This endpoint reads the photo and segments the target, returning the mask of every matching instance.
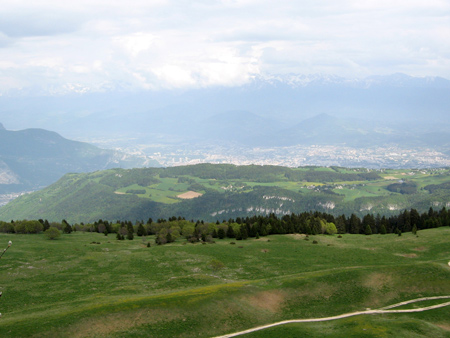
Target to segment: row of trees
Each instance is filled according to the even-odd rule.
[[[378,215],[368,214],[361,218],[353,214],[348,217],[344,215],[336,217],[330,214],[317,212],[305,212],[298,214],[286,215],[280,218],[273,214],[266,216],[256,216],[218,221],[214,223],[206,223],[202,221],[189,221],[179,217],[172,217],[168,219],[159,219],[155,222],[150,218],[146,222],[137,220],[134,224],[130,221],[121,221],[111,222],[103,220],[88,224],[78,224],[70,225],[65,219],[60,223],[55,222],[50,223],[46,220],[26,220],[6,222],[0,221],[0,232],[25,234],[45,232],[50,228],[66,233],[74,231],[95,232],[107,234],[116,234],[117,239],[121,240],[126,239],[133,240],[135,235],[140,236],[154,235],[156,244],[163,244],[172,242],[182,237],[191,242],[202,241],[206,242],[212,241],[216,238],[230,238],[238,240],[244,240],[250,237],[256,237],[277,234],[301,233],[311,235],[344,233],[369,235],[376,234],[415,232],[422,229],[450,226],[450,212],[443,208],[437,212],[431,208],[428,212],[420,214],[414,209],[402,211],[398,215],[387,217]]]

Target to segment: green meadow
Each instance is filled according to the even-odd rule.
[[[49,240],[43,235],[0,234],[0,244],[6,246],[10,239],[13,244],[0,260],[0,291],[4,292],[0,300],[0,337],[213,337],[283,320],[325,317],[378,308],[415,298],[450,295],[450,227],[418,231],[418,236],[408,233],[401,235],[377,235],[309,236],[307,241],[304,235],[276,235],[243,241],[217,240],[212,244],[189,244],[183,239],[164,246],[155,246],[153,236],[137,237],[133,240],[117,241],[113,235],[77,232],[63,235],[57,240]],[[450,306],[425,312],[358,316],[329,322],[290,324],[248,334],[243,337],[450,337]],[[423,306],[417,302],[402,308]],[[426,306],[439,302],[431,301]]]
[[[375,170],[334,167],[309,167],[293,168],[273,166],[238,166],[223,164],[199,164],[197,165],[166,168],[112,169],[92,173],[68,174],[46,188],[17,198],[0,209],[0,220],[9,221],[13,219],[43,219],[58,222],[65,218],[69,223],[94,222],[101,218],[112,221],[125,219],[138,220],[167,218],[176,216],[213,222],[232,218],[252,216],[257,208],[261,214],[276,211],[281,215],[313,210],[330,213],[335,216],[354,213],[361,218],[369,212],[389,216],[405,209],[416,209],[419,213],[428,212],[430,207],[437,210],[450,205],[450,168],[397,170],[385,169]]]

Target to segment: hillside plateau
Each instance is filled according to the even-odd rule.
[[[353,213],[360,216],[368,213],[390,215],[404,209],[416,208],[421,213],[431,208],[437,209],[450,206],[450,169],[392,170],[375,170],[334,167],[309,167],[291,168],[275,166],[238,166],[227,164],[199,164],[199,165],[164,168],[112,169],[90,173],[68,174],[55,183],[44,189],[18,198],[0,209],[0,220],[21,219],[45,219],[57,221],[65,219],[71,222],[91,222],[101,218],[109,220],[144,220],[150,217],[154,219],[181,216],[187,219],[202,219],[206,221],[214,221],[260,214],[265,215],[273,213],[278,216],[312,210],[322,211],[337,215]]]

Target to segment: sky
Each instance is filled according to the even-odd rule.
[[[438,76],[450,79],[450,0],[277,0],[123,0],[2,0],[0,10],[0,95],[18,92],[59,94],[120,90],[191,88],[215,86],[239,86],[257,78],[268,78],[285,74],[328,74],[351,78],[402,73],[414,76]]]

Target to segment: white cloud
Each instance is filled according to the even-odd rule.
[[[81,0],[74,2],[43,0],[36,2],[21,0],[3,0],[0,25],[0,77],[9,81],[2,84],[2,91],[27,87],[58,88],[62,91],[80,87],[84,90],[96,90],[118,86],[130,88],[166,88],[220,85],[232,86],[244,83],[257,74],[266,75],[285,73],[330,73],[343,76],[360,77],[375,74],[405,72],[411,75],[450,77],[450,3],[443,0],[371,0],[363,1],[341,0],[268,1],[264,0],[226,0],[216,1],[134,0],[126,2],[119,0]]]

